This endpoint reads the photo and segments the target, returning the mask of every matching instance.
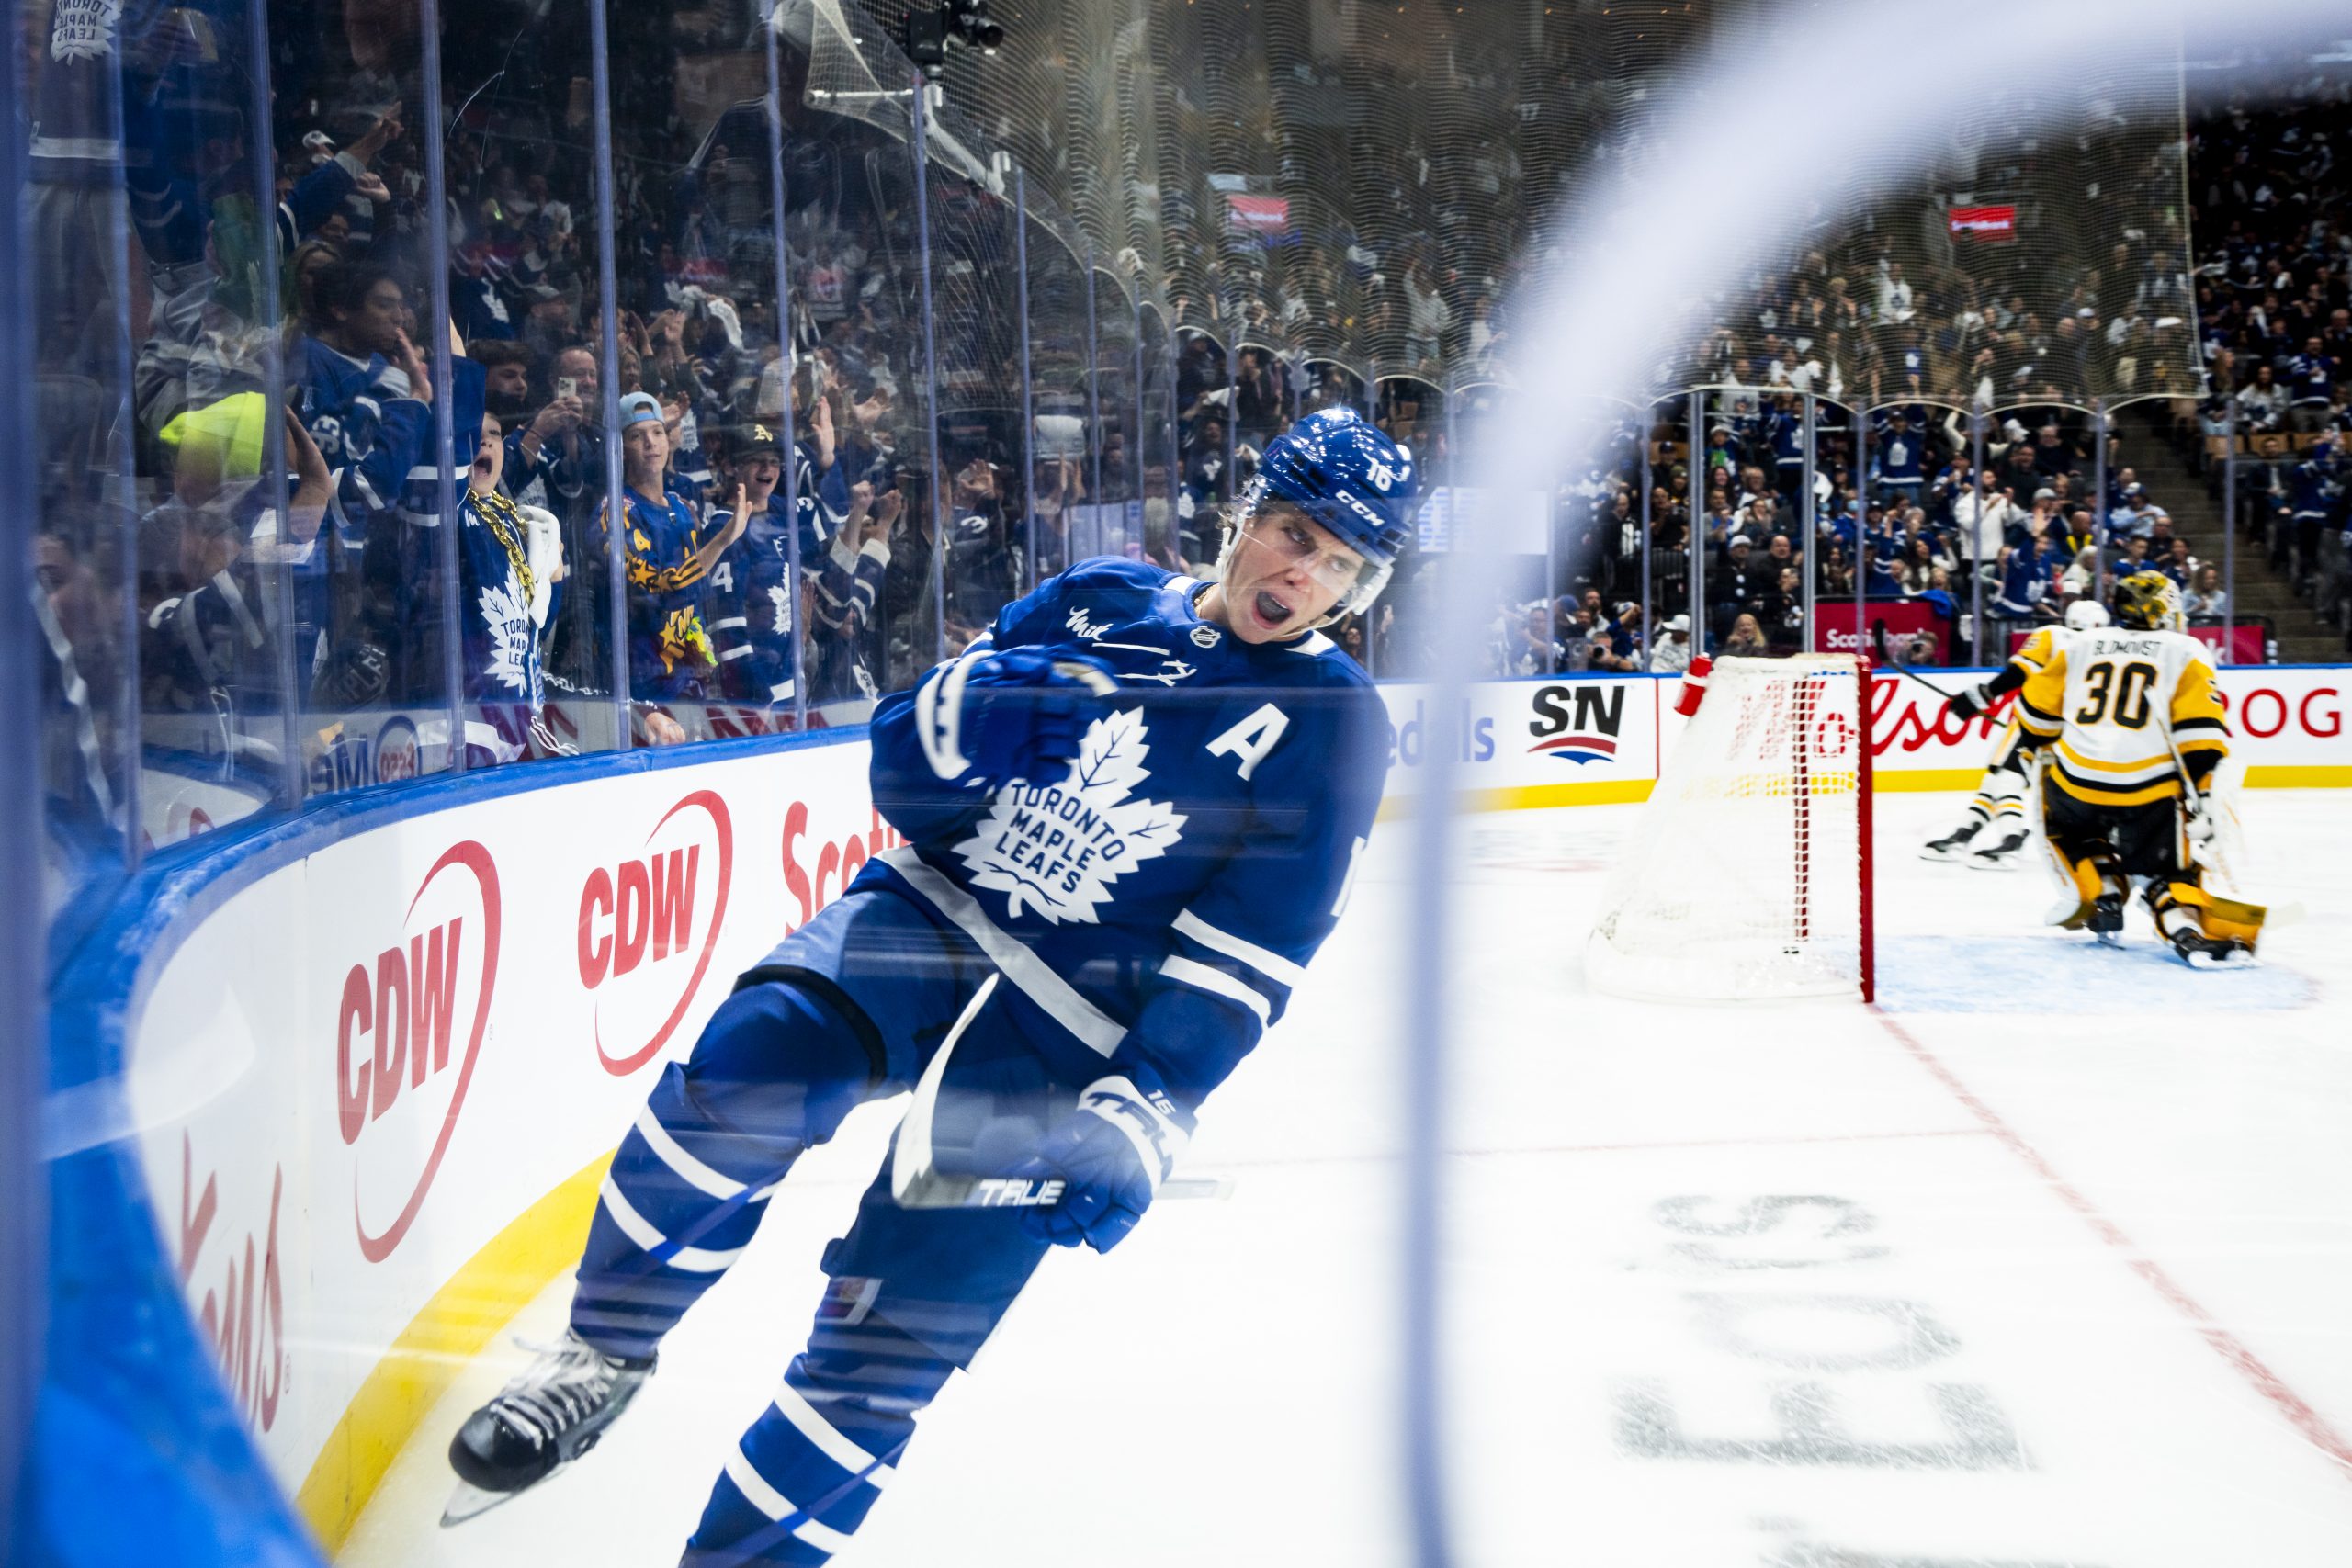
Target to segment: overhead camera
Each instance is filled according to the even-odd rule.
[[[944,0],[940,6],[911,6],[907,16],[903,43],[907,52],[927,81],[940,81],[950,51],[956,48],[973,48],[987,55],[994,55],[1006,39],[1005,28],[989,17],[989,0]]]

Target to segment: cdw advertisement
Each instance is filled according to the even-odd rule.
[[[130,1085],[145,1174],[187,1297],[264,1450],[289,1488],[299,1486],[371,1368],[447,1281],[510,1222],[613,1145],[666,1063],[683,1056],[739,973],[837,897],[866,860],[899,841],[869,804],[862,736],[469,801],[328,841],[221,897],[158,963],[132,1026]],[[1417,795],[1440,760],[1480,807],[1616,803],[1644,799],[1680,730],[1670,679],[1566,677],[1482,683],[1446,702],[1426,686],[1383,687],[1392,723],[1389,794]],[[2261,669],[2222,674],[2253,783],[2352,783],[2343,671]],[[1983,766],[1994,725],[1951,721],[1926,685],[1898,676],[1875,682],[1871,716],[1879,775],[1893,787],[1961,787]]]

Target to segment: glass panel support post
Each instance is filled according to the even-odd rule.
[[[807,669],[805,616],[799,612],[803,568],[797,478],[797,420],[793,401],[795,355],[786,217],[786,190],[783,171],[784,153],[779,14],[763,29],[766,95],[764,118],[768,130],[776,321],[780,353],[781,391],[778,429],[782,489],[785,497],[788,582],[790,665],[793,675],[793,723],[796,733],[805,733],[808,727],[808,672]]]

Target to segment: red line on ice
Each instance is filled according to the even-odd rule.
[[[1918,1063],[1942,1084],[2001,1142],[2024,1162],[2068,1206],[2075,1211],[2106,1243],[2126,1255],[2127,1265],[2194,1327],[2201,1338],[2258,1393],[2281,1412],[2313,1445],[2340,1464],[2352,1470],[2352,1445],[2245,1345],[2222,1325],[2154,1260],[2143,1255],[2129,1236],[2064,1178],[2030,1145],[1894,1018],[1872,1006],[1871,1010]]]

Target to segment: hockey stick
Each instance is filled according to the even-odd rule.
[[[993,971],[978,987],[921,1076],[910,1104],[900,1123],[891,1159],[891,1188],[894,1201],[908,1209],[943,1209],[1049,1206],[1060,1201],[1065,1185],[1061,1179],[944,1173],[936,1169],[933,1139],[936,1106],[949,1056],[992,993],[1001,975]],[[1170,1179],[1159,1184],[1156,1196],[1162,1199],[1229,1198],[1234,1183],[1217,1179]]]

